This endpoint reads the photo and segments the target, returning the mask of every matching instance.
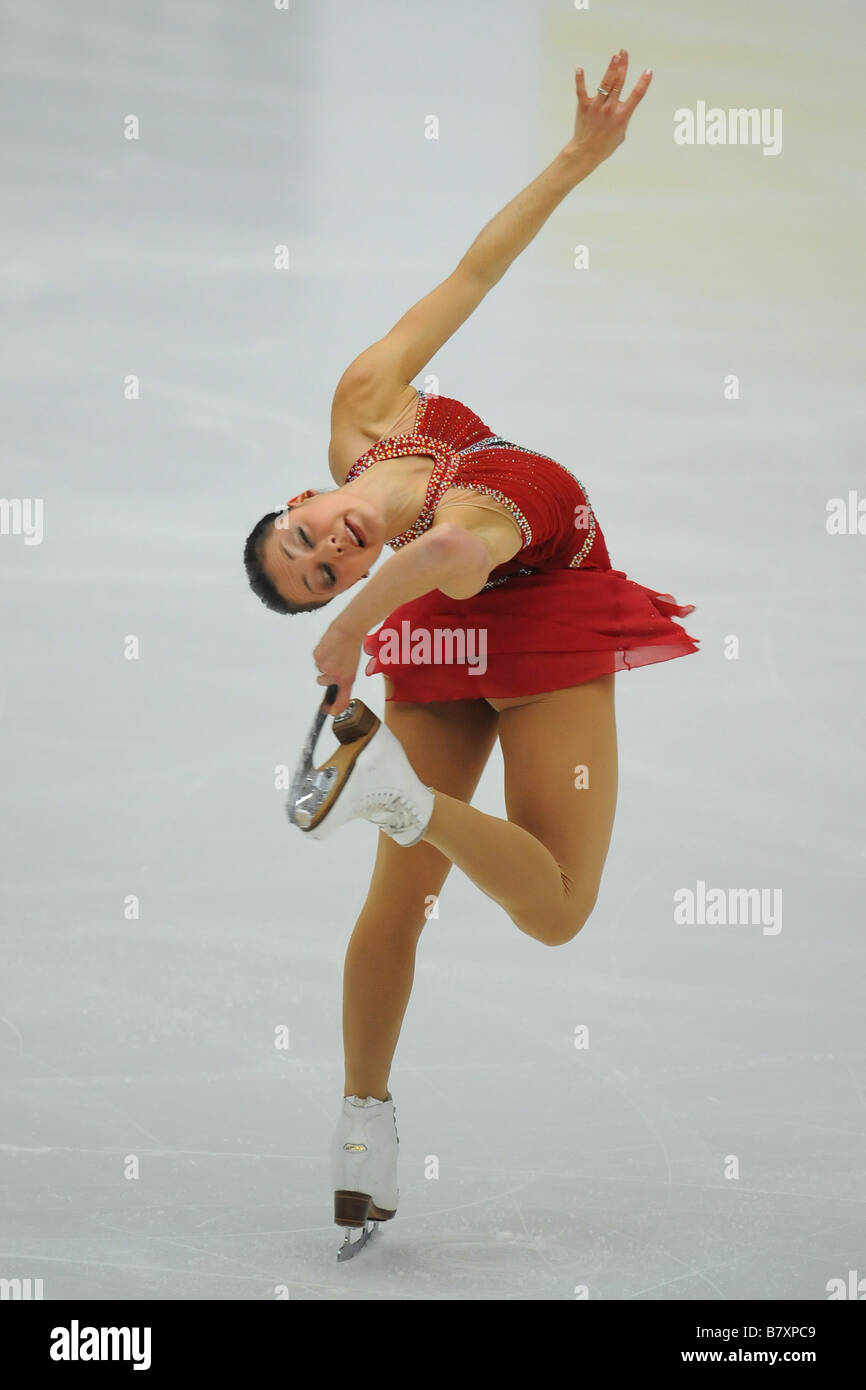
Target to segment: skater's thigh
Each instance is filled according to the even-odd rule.
[[[470,801],[497,738],[498,715],[483,699],[425,703],[386,701],[384,721],[400,741],[414,769],[423,782],[459,800]],[[452,864],[442,853],[424,840],[411,847],[400,846],[381,831],[366,907],[405,919],[405,914],[422,912],[426,899],[438,894]],[[391,693],[391,683],[386,676],[386,696]]]
[[[498,700],[499,735],[505,766],[505,793],[508,818],[537,837],[556,859],[575,896],[580,898],[588,912],[594,904],[608,850],[616,806],[618,770],[613,674],[585,684],[521,700]]]

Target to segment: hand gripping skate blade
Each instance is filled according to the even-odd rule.
[[[314,720],[295,771],[288,798],[287,809],[289,820],[304,831],[312,830],[325,819],[344,787],[360,754],[378,729],[380,720],[361,700],[352,700],[347,709],[333,720],[333,729],[340,745],[328,762],[317,768],[312,764],[315,746],[327,715],[325,708],[320,708]]]

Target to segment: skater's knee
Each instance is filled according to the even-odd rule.
[[[572,911],[567,917],[552,924],[547,938],[544,943],[549,946],[558,946],[568,944],[578,935],[587,922],[592,910],[591,907],[585,911]]]
[[[546,946],[561,946],[569,943],[577,936],[586,924],[594,909],[597,897],[597,889],[580,892],[571,891],[559,904],[540,913],[528,922],[517,922],[518,926]]]

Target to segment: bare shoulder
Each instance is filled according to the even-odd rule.
[[[360,376],[353,380],[342,379],[335,394],[331,414],[331,432],[328,458],[331,475],[338,484],[342,484],[353,463],[378,440],[411,428],[413,409],[419,394],[413,386],[406,384],[391,387],[380,381],[371,385]]]

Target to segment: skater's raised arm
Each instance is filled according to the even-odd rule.
[[[582,68],[576,71],[577,111],[573,136],[546,168],[484,227],[450,276],[417,303],[392,328],[388,334],[361,353],[343,373],[335,394],[331,423],[336,426],[349,415],[355,425],[381,422],[396,398],[465,321],[535,236],[561,201],[623,142],[631,115],[649,86],[652,72],[643,72],[626,102],[619,99],[627,71],[628,56],[623,49],[611,60],[601,85],[605,94],[587,95]]]

